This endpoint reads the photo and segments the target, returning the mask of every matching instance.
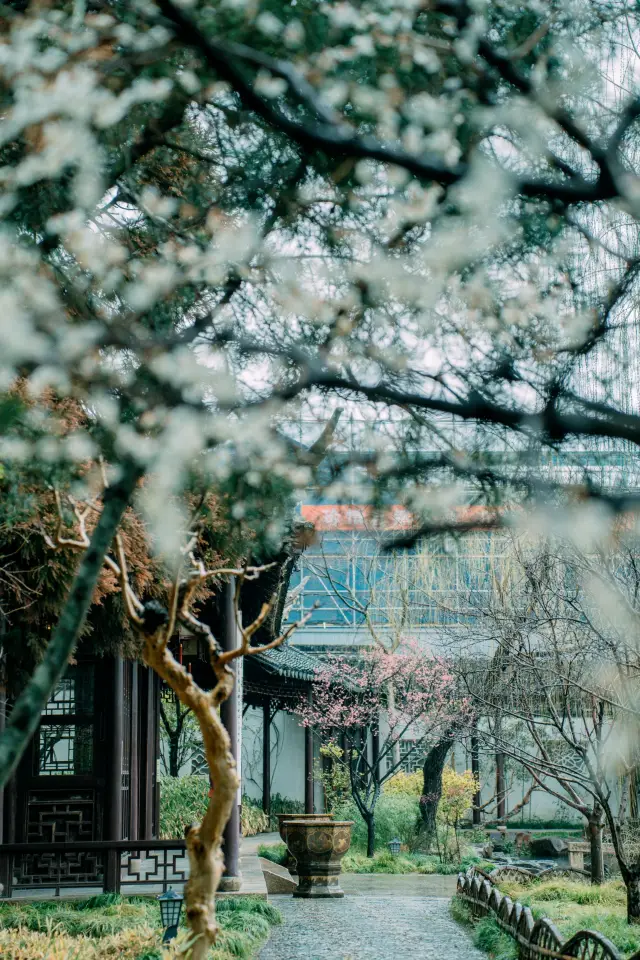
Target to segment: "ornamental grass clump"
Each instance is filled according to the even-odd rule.
[[[626,888],[621,880],[610,881],[598,886],[566,879],[534,881],[526,885],[506,881],[499,884],[500,890],[513,900],[529,906],[536,919],[546,917],[553,921],[566,940],[579,930],[589,929],[597,931],[610,939],[625,957],[640,950],[640,927],[627,923],[626,906]]]
[[[109,894],[69,903],[55,901],[19,904],[0,904],[0,956],[5,960],[100,960],[113,957],[119,960],[173,960],[188,953],[192,938],[186,928],[184,915],[177,940],[163,948],[160,943],[162,931],[158,906],[153,898],[124,898],[117,894]],[[263,901],[240,897],[218,901],[216,909],[220,932],[216,945],[207,953],[207,960],[250,960],[267,937],[271,926],[281,922],[280,913],[270,904]]]
[[[270,827],[270,819],[257,802],[243,794],[242,798],[241,813],[241,832],[243,837],[251,837],[268,831]]]
[[[489,955],[492,960],[518,960],[518,949],[515,940],[501,930],[496,921],[488,916],[479,922],[475,928],[473,937],[474,945]]]
[[[474,918],[467,903],[456,895],[450,902],[450,913],[454,920],[464,926],[471,928],[474,945],[479,949],[487,953],[491,960],[517,960],[518,954],[516,942],[507,934],[502,931],[492,917],[486,917],[479,921]]]
[[[201,821],[207,808],[208,802],[209,778],[203,774],[179,777],[163,776],[159,778],[160,788],[160,839],[182,839],[185,834],[185,829],[193,823]]]

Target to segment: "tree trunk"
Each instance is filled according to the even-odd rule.
[[[395,740],[392,744],[391,753],[392,768],[397,771],[399,770],[401,757],[400,750],[400,741],[397,736]],[[395,689],[393,681],[389,681],[387,691],[389,715],[393,715],[395,712]]]
[[[506,797],[505,774],[505,757],[504,753],[499,752],[495,754],[496,772],[496,786],[497,808],[497,821],[505,820],[506,814]]]
[[[103,498],[104,505],[90,539],[90,544],[84,552],[56,627],[45,652],[32,677],[17,699],[0,738],[0,789],[6,784],[38,726],[42,712],[71,657],[88,612],[105,557],[142,473],[138,467],[130,463],[124,465],[121,479],[105,490]]]
[[[365,820],[367,828],[367,858],[373,858],[375,851],[375,822],[373,814],[371,814],[365,817]]]
[[[604,880],[604,866],[602,840],[603,827],[599,808],[589,817],[588,830],[590,845],[591,867],[591,880],[593,884],[601,884]]]
[[[472,772],[477,783],[480,783],[479,745],[477,735],[471,736],[471,766]],[[472,820],[474,826],[481,826],[482,818],[482,813],[480,809],[481,803],[481,789],[475,792],[473,797]]]
[[[231,752],[231,742],[220,718],[219,706],[231,693],[235,679],[232,670],[216,669],[216,661],[212,661],[218,682],[212,691],[206,692],[197,687],[192,678],[174,659],[160,636],[147,633],[144,651],[145,662],[173,689],[184,705],[192,709],[200,727],[211,780],[213,785],[208,807],[201,824],[188,827],[186,831],[186,844],[190,870],[190,875],[185,888],[185,905],[188,924],[196,939],[190,955],[191,960],[206,960],[210,947],[215,941],[218,929],[215,916],[215,896],[223,871],[222,839],[224,830],[235,802],[239,783],[235,761]]]
[[[429,849],[436,834],[436,814],[442,790],[442,774],[447,755],[451,747],[452,739],[447,736],[432,748],[425,759],[423,766],[423,792],[420,802],[421,822],[420,831]]]
[[[178,753],[179,745],[178,740],[179,738],[177,733],[169,737],[169,775],[177,778],[179,775],[179,770]]]
[[[626,889],[627,903],[627,923],[636,925],[640,924],[640,879],[636,876],[623,875]]]

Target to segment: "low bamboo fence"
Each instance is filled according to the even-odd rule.
[[[489,875],[480,870],[472,868],[467,874],[458,874],[457,896],[468,904],[473,916],[478,918],[492,916],[498,926],[517,941],[520,960],[540,960],[550,958],[559,960],[626,960],[610,940],[596,931],[580,930],[566,941],[555,925],[547,918],[534,920],[531,910],[501,892],[495,884],[501,879],[517,879],[528,872],[508,868],[498,869]],[[640,960],[639,951],[627,960]]]

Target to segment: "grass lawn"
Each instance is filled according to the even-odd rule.
[[[377,851],[373,858],[368,858],[365,853],[353,847],[342,859],[342,872],[360,874],[437,874],[452,875],[466,869],[471,865],[482,865],[478,857],[471,855],[463,857],[462,863],[440,863],[438,856],[415,853],[402,853],[396,856],[385,850]],[[282,844],[264,844],[258,847],[258,855],[283,865],[286,861],[286,846]]]
[[[630,926],[626,920],[626,901],[624,883],[614,880],[598,886],[574,882],[546,880],[525,885],[508,882],[500,883],[500,890],[521,903],[530,907],[535,918],[546,916],[553,921],[558,928],[567,938],[580,929],[590,929],[600,932],[611,940],[624,955],[640,950],[640,926]]]
[[[513,900],[529,906],[535,919],[546,917],[552,921],[566,940],[580,929],[594,930],[609,938],[626,957],[640,950],[640,927],[627,925],[625,888],[621,881],[610,881],[600,886],[563,880],[544,880],[525,884],[508,881],[499,883],[499,889]],[[451,909],[452,915],[460,922],[471,926],[474,943],[494,960],[515,960],[517,953],[515,941],[501,930],[490,916],[476,922],[472,920],[468,907],[463,901],[453,898]]]
[[[450,911],[453,918],[462,925],[468,927],[474,944],[479,949],[485,952],[491,960],[518,960],[518,948],[515,940],[500,929],[494,919],[487,917],[480,920],[474,919],[467,904],[461,898],[453,897],[450,906]]]
[[[126,898],[116,894],[105,894],[82,901],[56,901],[13,904],[0,904],[0,956],[5,960],[97,960],[114,957],[126,960],[166,960],[178,956],[175,949],[160,948],[162,929],[159,925],[159,906],[152,898]],[[248,898],[231,898],[217,901],[218,918],[222,931],[217,945],[210,953],[211,960],[249,960],[268,937],[271,925],[281,922],[279,912],[266,901]],[[188,940],[188,933],[185,926],[175,944]]]

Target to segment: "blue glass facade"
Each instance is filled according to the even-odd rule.
[[[318,541],[302,554],[291,580],[292,592],[303,584],[289,615],[292,620],[311,612],[309,625],[353,628],[362,625],[368,617],[372,623],[410,629],[421,626],[474,621],[476,609],[486,603],[491,587],[491,581],[501,564],[501,539],[496,534],[480,532],[456,539],[450,537],[433,539],[409,551],[389,553],[383,551],[384,538],[360,531],[332,531],[319,534]]]

